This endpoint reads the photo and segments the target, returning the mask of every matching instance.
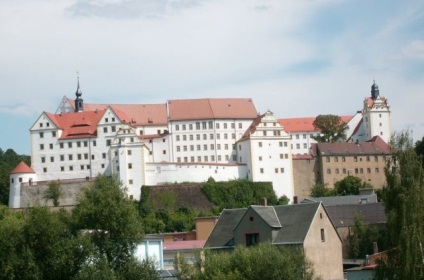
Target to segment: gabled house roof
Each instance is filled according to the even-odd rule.
[[[32,173],[36,173],[33,169],[28,166],[25,162],[21,161],[10,173],[11,174]]]
[[[336,228],[353,226],[355,221],[355,217],[359,215],[362,217],[365,224],[383,224],[387,222],[387,219],[383,203],[370,203],[366,204],[360,204],[342,205],[338,205],[326,206],[326,209],[329,216]]]
[[[312,153],[314,157],[319,156],[327,156],[350,155],[389,155],[390,151],[389,146],[378,136],[376,136],[368,142],[350,143],[345,142],[327,143],[314,143],[311,147]]]
[[[322,202],[323,205],[328,206],[338,205],[355,204],[376,203],[378,202],[376,194],[368,194],[366,195],[353,195],[341,196],[319,197],[314,197],[306,198],[301,202],[303,203],[318,202]]]
[[[217,248],[234,247],[233,237],[234,237],[233,231],[247,211],[248,209],[252,209],[258,213],[265,222],[276,230],[277,233],[272,241],[273,244],[303,244],[316,213],[321,203],[309,203],[305,204],[300,204],[281,206],[251,206],[248,208],[232,209],[224,209],[221,214],[204,247]]]
[[[184,99],[170,100],[168,101],[169,115],[169,120],[173,121],[177,121],[199,119],[254,119],[258,114],[253,102],[250,98],[208,98],[206,99]]]

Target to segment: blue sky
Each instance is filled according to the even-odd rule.
[[[380,89],[380,94],[387,97],[391,106],[393,130],[412,129],[415,141],[424,137],[424,120],[421,113],[424,102],[424,3],[420,0],[397,1],[383,0],[192,0],[83,0],[52,1],[48,0],[21,0],[16,1],[0,1],[0,124],[3,130],[0,140],[0,148],[4,150],[11,148],[20,153],[30,154],[29,128],[43,111],[54,112],[63,96],[75,97],[77,70],[79,74],[84,101],[90,103],[163,103],[168,99],[235,97],[248,97],[253,99],[258,111],[272,110],[277,118],[312,117],[321,114],[349,115],[361,110],[364,98],[369,95],[374,78]]]

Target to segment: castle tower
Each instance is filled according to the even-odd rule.
[[[78,79],[77,89],[76,91],[75,108],[75,112],[83,112],[83,99],[81,98],[82,92],[80,88],[79,81],[79,77],[77,77]]]
[[[21,184],[26,183],[31,185],[37,181],[37,175],[35,171],[22,161],[11,171],[10,176],[10,182],[9,205],[10,208],[20,208],[21,196]]]
[[[391,136],[391,115],[390,107],[386,98],[381,96],[380,95],[379,88],[375,81],[371,87],[371,97],[366,98],[364,101],[363,113],[364,137],[363,141],[369,140],[375,136],[379,136],[387,143],[389,143]]]

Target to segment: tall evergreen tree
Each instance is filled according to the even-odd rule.
[[[377,279],[424,279],[424,273],[424,182],[423,169],[419,157],[415,151],[409,132],[403,132],[392,137],[391,145],[393,156],[388,162],[385,170],[387,181],[387,186],[383,189],[384,193],[384,201],[388,218],[389,240],[392,241],[392,248],[389,252],[387,261],[380,264],[377,270]]]

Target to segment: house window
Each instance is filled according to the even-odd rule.
[[[259,242],[259,233],[250,233],[245,235],[246,241],[246,246],[250,246],[255,245]]]
[[[324,242],[325,242],[325,233],[324,229],[321,229],[320,233],[321,231],[321,241]]]

